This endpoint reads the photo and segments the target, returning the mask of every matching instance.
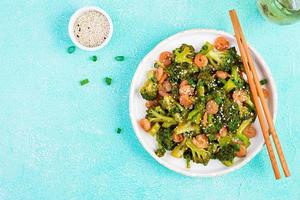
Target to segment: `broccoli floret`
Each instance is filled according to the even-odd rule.
[[[210,152],[202,148],[198,148],[197,146],[193,144],[191,139],[187,139],[186,144],[186,146],[190,149],[192,154],[192,158],[193,162],[198,163],[202,163],[203,165],[207,165],[211,157],[211,156]]]
[[[156,106],[158,107],[151,108],[147,110],[147,113],[146,118],[151,122],[160,122],[168,124],[172,125],[176,125],[177,123],[177,121],[173,118],[160,113],[159,110],[161,110],[160,106]],[[163,125],[164,128],[164,124]]]
[[[212,91],[211,95],[215,102],[219,105],[223,102],[226,97],[226,93],[224,89],[218,89],[213,91]]]
[[[198,125],[201,123],[201,119],[202,119],[203,112],[198,109],[195,108],[195,109],[190,112],[187,118],[187,120],[188,120]]]
[[[232,143],[233,138],[231,134],[230,134],[228,135],[227,135],[223,137],[220,138],[219,141],[218,140],[220,146],[222,147],[227,145],[231,143]]]
[[[194,89],[195,88],[198,80],[198,74],[192,74],[190,78],[189,76],[188,82],[190,86],[191,85]],[[198,69],[194,71],[200,71]]]
[[[246,120],[255,116],[255,113],[250,110],[247,106],[239,105],[239,109],[240,117],[242,120]]]
[[[198,81],[197,85],[199,85],[206,86],[208,91],[210,91],[214,90],[217,86],[216,79],[213,77],[212,70],[208,68],[209,69],[204,69],[200,71],[198,77]]]
[[[170,128],[161,128],[156,135],[156,139],[158,143],[159,147],[158,149],[160,149],[162,148],[166,150],[171,150],[177,145],[175,144],[177,143],[173,142],[172,137],[172,129]]]
[[[237,66],[233,66],[232,69],[231,73],[231,77],[235,82],[239,82],[241,79],[240,75],[239,74],[239,70]]]
[[[162,65],[164,64],[159,61],[156,61],[154,64],[154,68],[159,68],[160,67],[164,68],[166,66]]]
[[[219,132],[220,130],[224,125],[223,126],[222,116],[220,112],[219,112],[213,117],[213,121],[216,131]]]
[[[239,73],[239,70],[237,66],[233,66],[232,69],[231,74],[231,78],[225,83],[224,88],[227,93],[228,93],[235,88],[242,89],[243,89],[248,86],[247,82],[242,78],[241,77]]]
[[[221,107],[220,109],[222,113],[221,114],[223,122],[226,124],[230,132],[235,132],[238,128],[241,122],[241,121],[239,113],[239,108],[238,104],[234,102],[229,100],[230,99],[225,99],[223,103],[222,102]]]
[[[183,134],[187,136],[191,136],[196,135],[200,133],[200,127],[198,125],[194,124],[193,124],[189,121],[187,122],[181,123],[180,122],[174,130],[174,133],[177,134]]]
[[[197,95],[199,98],[205,97],[205,88],[204,84],[202,80],[199,80],[196,87]]]
[[[251,143],[250,140],[245,134],[241,133],[242,134],[236,134],[235,138],[243,143],[246,147],[250,146]]]
[[[235,83],[231,80],[233,79],[229,79],[225,84],[223,88],[224,88],[224,90],[228,93],[236,87]]]
[[[158,113],[164,115],[166,115],[165,109],[164,111],[161,107],[162,106],[157,106],[153,108],[151,109],[153,109]]]
[[[252,123],[254,118],[250,118],[248,119],[243,121],[237,130],[236,133],[235,137],[239,140],[247,147],[250,145],[250,141],[248,137],[244,134],[243,133],[247,126],[248,126]]]
[[[173,84],[171,90],[171,95],[174,99],[178,99],[179,97],[179,86],[177,84]]]
[[[160,125],[157,121],[152,127],[149,132],[149,134],[153,135],[152,136],[156,135],[160,128]]]
[[[214,158],[219,159],[224,165],[228,166],[232,166],[233,162],[233,160],[235,157],[235,152],[239,150],[239,146],[234,144],[229,144],[224,146],[223,146],[214,154]]]
[[[217,141],[217,138],[215,134],[206,134],[207,138],[208,136],[208,141],[211,143],[213,143]]]
[[[205,99],[203,102],[201,99],[197,99],[197,101],[195,105],[193,110],[192,111],[188,113],[187,120],[192,122],[198,125],[201,123],[201,120],[203,116],[205,109]]]
[[[239,55],[238,55],[236,50],[235,47],[232,47],[224,51],[218,51],[211,49],[213,50],[208,51],[206,55],[208,59],[210,64],[217,70],[227,71],[228,72],[230,71],[232,66],[235,65],[240,64],[241,60]]]
[[[173,97],[169,96],[165,96],[160,102],[161,106],[171,114],[180,113],[184,111],[185,110],[184,107],[181,106]]]
[[[199,68],[192,64],[186,63],[176,64],[178,63],[174,63],[170,65],[166,70],[169,76],[168,79],[171,83],[176,83],[176,84],[183,80],[189,80],[193,74],[197,73],[199,70]]]
[[[185,120],[187,113],[188,115],[188,110],[181,106],[173,97],[169,96],[166,96],[160,101],[160,105],[166,110],[167,110],[170,115],[174,117],[174,119],[178,122],[182,122],[184,118]]]
[[[165,149],[161,147],[162,148],[158,148],[155,152],[155,154],[159,157],[165,156],[163,155],[167,152],[166,151]]]
[[[243,89],[247,86],[248,86],[247,82],[240,76],[239,72],[239,68],[237,66],[233,66],[232,69],[231,74],[231,78],[234,83],[237,86],[235,87],[239,89]]]
[[[190,149],[188,149],[184,152],[183,157],[186,161],[186,167],[189,168],[190,168],[190,161],[192,161],[192,153]]]
[[[187,63],[191,64],[193,63],[193,59],[195,54],[195,50],[193,46],[185,44],[183,44],[178,48],[176,48],[173,52],[175,58],[175,62],[178,63]]]
[[[143,98],[147,100],[153,100],[157,97],[158,87],[157,81],[154,75],[154,71],[150,71],[148,74],[148,78],[142,87],[141,86],[140,92]]]
[[[249,119],[243,121],[239,127],[238,128],[236,132],[238,134],[239,134],[243,133],[247,126],[248,126],[253,122],[253,118],[249,118]]]
[[[204,55],[208,53],[210,51],[214,49],[214,47],[210,42],[206,42],[202,47],[199,52],[200,54]]]
[[[186,141],[186,139],[184,139],[181,143],[176,146],[171,153],[172,156],[177,158],[181,158],[186,150],[187,150]]]
[[[204,128],[203,126],[203,132],[206,134],[213,135],[217,134],[222,127],[222,123],[221,118],[219,115],[213,116],[212,114],[208,114],[207,120],[207,124]]]
[[[213,156],[217,151],[219,147],[220,146],[216,143],[211,143],[208,147],[208,149],[207,149],[212,156],[210,157],[214,157]]]
[[[253,111],[255,112],[255,106],[251,99],[251,97],[248,91],[247,99],[245,103],[247,104],[248,108],[249,108]]]

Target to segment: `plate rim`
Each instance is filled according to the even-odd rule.
[[[198,28],[194,29],[190,29],[178,32],[162,40],[151,49],[143,58],[139,63],[132,78],[130,86],[129,103],[129,112],[130,120],[136,136],[146,152],[148,152],[158,163],[171,170],[183,175],[193,177],[212,177],[221,176],[237,170],[241,168],[247,164],[262,150],[265,143],[264,142],[253,152],[251,156],[245,157],[243,161],[238,165],[233,166],[226,169],[220,172],[213,173],[207,174],[200,174],[190,171],[188,172],[178,169],[172,165],[157,157],[155,153],[147,148],[142,138],[138,133],[139,131],[135,122],[134,124],[133,109],[134,85],[135,85],[134,81],[138,75],[137,73],[142,64],[144,63],[146,58],[153,52],[154,52],[162,45],[169,42],[169,41],[186,34],[191,33],[207,33],[223,35],[227,37],[232,38],[236,40],[234,36],[230,33],[221,30],[211,29],[205,29]],[[277,88],[271,72],[269,66],[255,48],[248,43],[250,50],[254,53],[266,74],[268,74],[269,87],[271,90],[273,95],[272,97],[273,111],[272,116],[275,124],[277,114],[278,102],[278,97]]]

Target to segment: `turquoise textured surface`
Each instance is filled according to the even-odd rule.
[[[300,46],[300,23],[289,26],[278,26],[265,21],[258,12],[255,0],[232,1],[214,0],[177,0],[125,0],[121,1],[113,0],[64,0],[58,1],[46,0],[42,1],[34,0],[0,0],[0,62],[1,66],[0,83],[0,200],[55,199],[150,199],[260,199],[277,200],[286,199],[293,200],[300,199],[299,181],[300,177],[299,125],[300,111],[299,102],[300,98],[298,76],[300,76],[299,58]],[[158,164],[140,145],[132,129],[128,113],[128,95],[131,79],[140,60],[161,40],[180,31],[193,28],[210,28],[233,32],[229,16],[227,11],[233,8],[237,10],[248,40],[261,54],[269,64],[278,88],[279,103],[277,125],[280,139],[292,174],[291,178],[275,181],[266,148],[242,169],[221,177],[211,178],[192,178],[177,174]],[[86,5],[94,5],[103,8],[111,15],[115,29],[111,42],[103,49],[94,53],[76,50],[74,54],[67,54],[67,48],[72,45],[67,33],[68,19],[75,10]],[[113,78],[112,85],[106,86],[104,79],[107,75]],[[123,55],[127,58],[122,63],[114,60],[116,55]],[[90,80],[89,84],[80,87],[79,81],[86,78]],[[98,55],[98,61],[93,63],[90,59],[94,55]],[[122,128],[122,134],[115,133],[118,127]]]

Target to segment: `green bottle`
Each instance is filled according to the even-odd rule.
[[[291,24],[296,22],[300,20],[300,0],[257,0],[257,5],[259,10],[261,14],[269,20],[275,23],[283,25],[287,24]]]

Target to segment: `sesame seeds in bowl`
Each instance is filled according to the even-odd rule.
[[[69,34],[74,44],[80,48],[84,50],[90,51],[94,51],[102,48],[108,43],[111,38],[113,30],[113,27],[111,19],[107,13],[103,10],[99,8],[95,7],[84,7],[75,12],[71,18],[69,24]]]

